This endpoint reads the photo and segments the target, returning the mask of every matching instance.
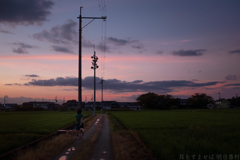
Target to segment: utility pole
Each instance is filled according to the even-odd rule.
[[[98,67],[96,61],[97,63],[98,57],[96,56],[96,52],[94,50],[94,54],[91,58],[93,59],[92,65],[94,65],[90,68],[94,70],[94,117],[96,114],[96,104],[95,106],[96,100],[96,77],[95,79],[96,75],[96,70]]]
[[[236,107],[238,107],[238,94],[236,94]]]
[[[65,102],[65,96],[63,99],[63,105]]]
[[[4,100],[4,106],[6,104],[7,98],[5,95]]]
[[[101,19],[106,20],[107,17],[106,16],[98,17],[82,17],[81,13],[81,9],[83,8],[81,5],[80,9],[80,13],[79,17],[76,18],[79,18],[79,65],[78,82],[78,108],[82,109],[82,29],[92,22],[93,20],[97,19]],[[91,21],[84,26],[82,28],[82,19],[92,19]]]
[[[100,84],[102,84],[102,95],[101,100],[103,103],[103,81],[104,81],[102,77]]]

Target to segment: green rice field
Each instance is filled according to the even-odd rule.
[[[75,122],[75,117],[76,111],[68,111],[64,112],[54,111],[34,111],[32,112],[0,112],[0,154],[4,153],[8,151],[21,146],[28,143],[41,137],[55,132],[59,129],[63,128]],[[91,114],[93,112],[84,112],[83,115],[86,116]]]
[[[230,159],[239,158],[240,152],[240,109],[219,109],[209,110],[189,110],[153,111],[109,112],[118,120],[119,120],[126,129],[137,131],[144,142],[152,150],[156,157],[162,160],[192,159],[216,159],[221,158]]]

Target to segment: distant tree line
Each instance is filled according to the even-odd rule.
[[[20,105],[16,106],[13,106],[15,112],[16,111],[44,111],[45,109],[41,107],[35,107],[27,105],[18,106]]]
[[[172,109],[178,106],[179,102],[179,100],[171,95],[165,94],[167,95],[159,95],[155,93],[151,92],[141,95],[136,99],[138,104],[142,106],[143,109]]]
[[[183,108],[207,108],[207,105],[214,104],[214,101],[212,97],[207,95],[204,93],[197,93],[193,95],[187,99],[186,105],[182,106],[180,103],[180,99],[168,94],[164,95],[165,94],[161,95],[151,92],[141,95],[136,99],[138,104],[142,106],[143,109],[160,109],[164,110],[169,109],[174,109],[183,107]]]
[[[231,106],[238,107],[240,106],[240,97],[233,97],[230,99],[226,99],[230,102]]]

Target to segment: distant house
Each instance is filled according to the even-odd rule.
[[[185,109],[190,108],[188,107],[192,104],[188,102],[188,99],[184,99],[178,98],[177,100],[179,101],[179,105],[177,105],[179,109]]]
[[[222,99],[216,100],[215,103],[215,107],[218,108],[230,108],[230,102],[223,98]]]
[[[70,109],[77,109],[78,107],[78,102],[76,101],[67,101],[66,104],[67,104],[67,108]]]
[[[7,107],[11,107],[18,106],[18,104],[14,103],[8,103],[3,105],[6,107],[7,105]]]
[[[142,110],[142,106],[137,105],[137,103],[133,102],[127,102],[127,106],[126,107],[132,110]]]
[[[31,107],[35,108],[40,107],[44,109],[50,109],[54,107],[55,105],[55,103],[53,102],[40,102],[34,101],[32,102],[24,102],[22,105],[22,106],[27,107]]]
[[[54,104],[53,108],[49,108],[52,110],[56,110],[62,107],[60,104]]]
[[[101,103],[102,109],[106,109],[117,108],[118,106],[117,102],[115,101],[102,101]]]
[[[14,106],[19,106],[15,103],[10,103],[2,105],[5,107],[5,110],[13,110],[14,108]]]
[[[94,108],[94,102],[87,102],[85,105],[84,109],[90,111],[92,111]],[[102,102],[95,102],[95,104],[96,110],[100,110],[104,108]]]
[[[4,105],[0,104],[0,111],[4,111],[5,109]]]
[[[135,102],[118,102],[118,106],[121,108],[128,108],[132,110],[142,110],[142,106],[137,105],[137,103]]]
[[[70,109],[74,109],[74,110],[78,109],[78,101],[74,100],[68,100],[66,103],[67,108]],[[82,102],[82,108],[86,107],[85,106],[85,102]]]
[[[128,106],[126,107],[132,110],[142,110],[142,106]]]
[[[46,109],[48,109],[48,106],[49,102],[34,102],[33,104],[33,108],[40,107]]]
[[[188,99],[179,99],[180,105],[182,106],[186,106],[188,103]]]
[[[127,108],[128,104],[128,102],[118,102],[118,106],[121,108]]]
[[[84,109],[87,111],[92,111],[93,109],[93,102],[87,102],[85,105]]]

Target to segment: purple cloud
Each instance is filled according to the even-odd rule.
[[[15,24],[31,25],[35,24],[40,25],[45,21],[46,21],[47,16],[52,12],[48,11],[51,9],[54,4],[51,0],[20,0],[22,1],[16,0],[3,0],[1,1],[0,10],[1,14],[0,15],[0,23],[12,24],[17,25]]]
[[[186,56],[202,56],[203,54],[206,50],[204,49],[199,49],[197,50],[185,50],[175,51],[174,50],[173,55],[178,56],[183,56],[181,57]]]

